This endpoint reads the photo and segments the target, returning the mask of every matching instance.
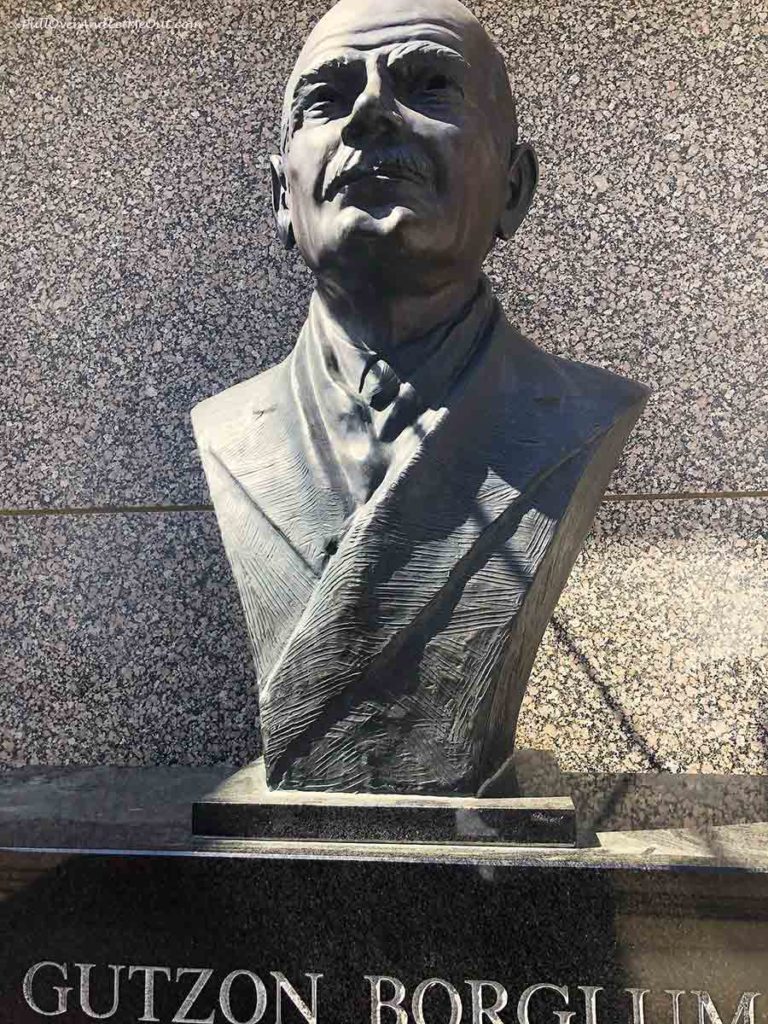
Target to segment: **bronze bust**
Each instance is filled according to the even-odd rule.
[[[518,141],[514,104],[504,63],[480,23],[456,0],[342,0],[321,19],[307,40],[286,87],[281,155],[272,158],[273,196],[279,234],[287,247],[296,244],[317,281],[308,316],[294,350],[283,363],[200,404],[193,410],[194,427],[226,549],[241,596],[255,657],[267,779],[272,788],[442,794],[480,794],[512,753],[518,711],[540,639],[629,433],[647,400],[645,387],[598,368],[548,355],[509,325],[480,269],[495,241],[512,237],[527,212],[536,187],[537,163],[531,146]]]

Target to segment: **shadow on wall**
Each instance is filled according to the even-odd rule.
[[[768,500],[758,499],[609,502],[604,504],[563,594],[537,660],[521,718],[518,742],[525,746],[554,749],[564,769],[575,771],[655,771],[758,774],[768,769],[766,753],[768,694],[768,624],[764,612],[768,598],[768,548],[765,525]]]

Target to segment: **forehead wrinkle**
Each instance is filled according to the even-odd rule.
[[[466,32],[462,33],[448,23],[437,20],[428,22],[416,18],[402,20],[396,24],[354,28],[344,27],[335,31],[319,33],[314,41],[311,34],[299,56],[294,74],[309,61],[316,59],[316,54],[327,51],[336,52],[353,50],[362,52],[390,45],[397,45],[409,42],[416,37],[424,41],[447,44],[461,53],[467,36]]]

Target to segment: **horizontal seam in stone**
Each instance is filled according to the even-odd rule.
[[[729,490],[725,491],[713,491],[649,492],[627,493],[606,493],[602,499],[607,502],[656,501],[663,500],[678,501],[695,500],[768,498],[768,490]]]
[[[12,518],[17,517],[76,516],[114,514],[208,512],[214,512],[212,504],[199,503],[184,505],[105,505],[107,506],[0,509],[0,517]],[[604,495],[603,502],[632,502],[673,501],[753,499],[768,498],[768,490],[745,490],[741,491],[665,492],[611,493]]]
[[[214,511],[212,504],[202,504],[179,505],[119,505],[70,508],[71,507],[31,509],[0,509],[0,517],[34,517],[57,516],[82,516],[112,514],[208,512]]]

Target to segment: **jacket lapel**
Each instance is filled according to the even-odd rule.
[[[204,467],[225,547],[244,607],[260,688],[263,684],[305,608],[324,567],[323,531],[333,517],[332,496],[313,477],[296,442],[300,435],[290,388],[290,360],[257,379],[251,394],[232,403],[236,413],[228,418],[215,409],[210,430],[202,421],[196,425]]]

